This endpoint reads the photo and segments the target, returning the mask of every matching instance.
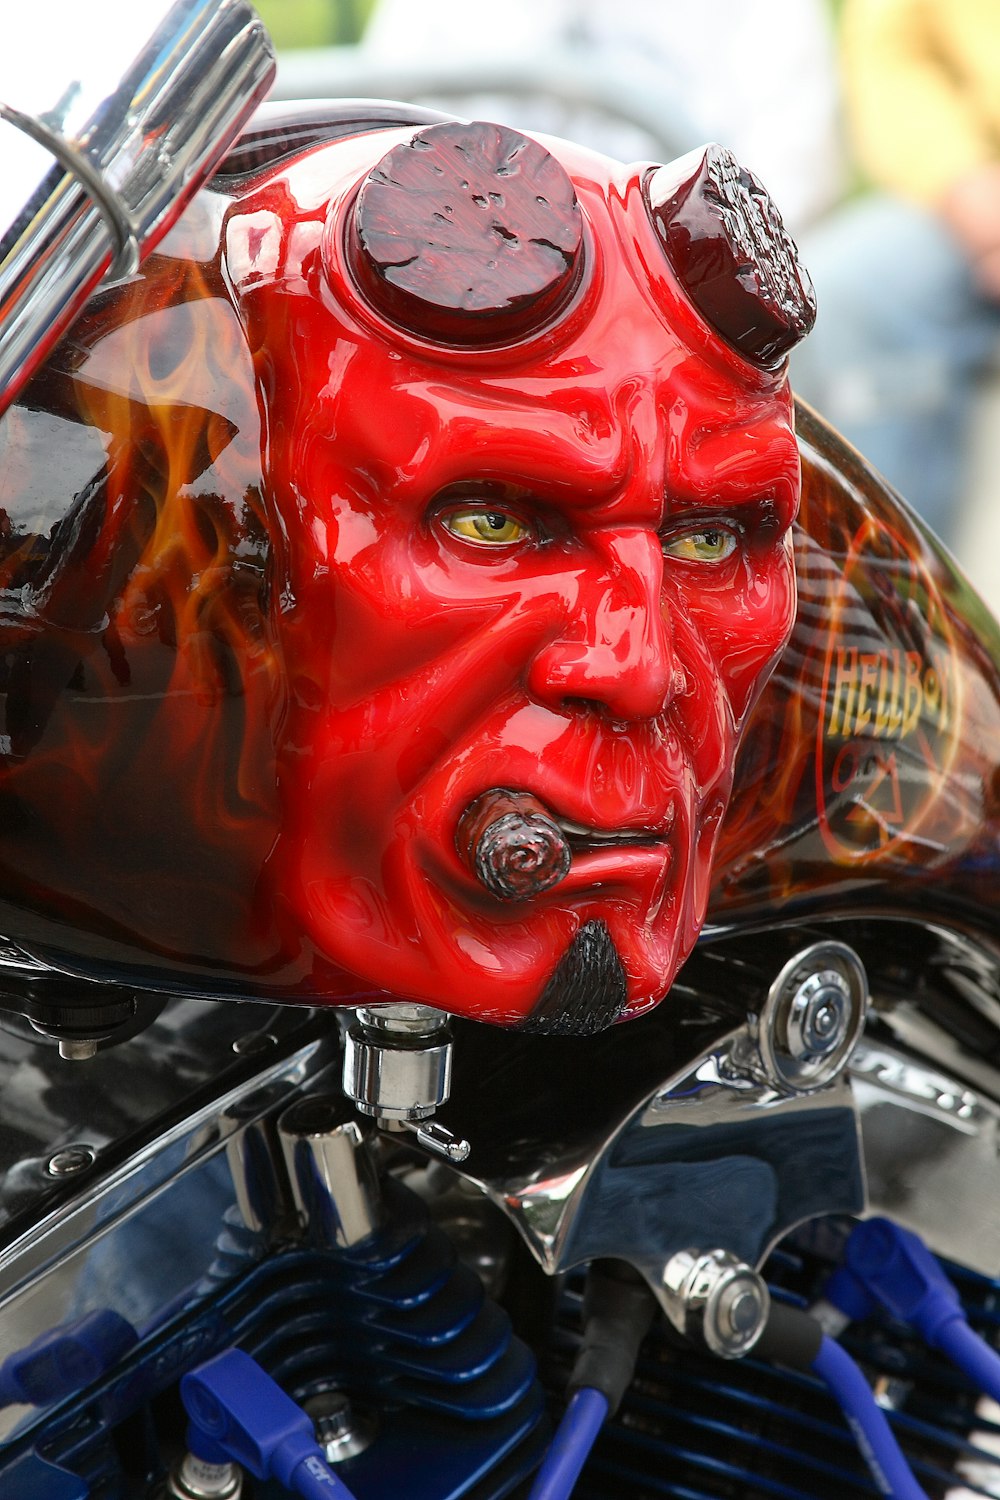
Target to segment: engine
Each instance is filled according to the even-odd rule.
[[[790,1056],[769,1014],[765,978],[783,954],[753,946],[700,955],[679,982],[680,1023],[665,1026],[663,1010],[611,1034],[598,1059],[588,1038],[505,1037],[463,1024],[447,1122],[472,1145],[467,1161],[450,1165],[408,1131],[373,1130],[341,1089],[343,1038],[326,1013],[170,1000],[144,1030],[82,1064],[67,1064],[22,1021],[8,1020],[0,1037],[4,1117],[0,1479],[16,1500],[146,1500],[146,1496],[289,1495],[279,1482],[191,1464],[181,1381],[233,1348],[249,1356],[312,1420],[317,1442],[352,1495],[526,1496],[592,1325],[593,1284],[634,1287],[637,1264],[664,1284],[690,1251],[723,1244],[745,1269],[760,1263],[772,1306],[820,1307],[857,1214],[874,1209],[913,1225],[965,1265],[948,1264],[972,1328],[995,1340],[998,1287],[988,1274],[996,1233],[982,1202],[994,1168],[1000,1107],[990,1095],[933,1067],[915,1008],[907,1046],[880,1020],[852,1045],[847,1070],[810,1091],[791,1091],[765,1062]],[[725,1321],[695,1297],[678,1316],[647,1315],[618,1411],[604,1427],[575,1493],[596,1496],[839,1496],[871,1489],[852,1432],[820,1379],[740,1346],[740,1317]],[[844,1339],[871,1382],[927,1495],[992,1494],[998,1422],[980,1390],[899,1320],[884,1313],[857,1317]],[[786,960],[800,992],[813,975],[859,983],[849,948],[816,934]],[[879,985],[879,1007],[903,1012],[901,999]],[[266,1431],[268,1391],[252,1407]],[[963,966],[951,955],[956,996]]]

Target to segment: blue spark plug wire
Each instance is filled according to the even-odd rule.
[[[895,1500],[927,1500],[926,1493],[918,1484],[881,1409],[877,1403],[867,1381],[856,1363],[835,1341],[824,1335],[811,1367],[825,1382],[841,1409],[864,1459],[881,1493]]]
[[[656,1299],[640,1274],[625,1262],[604,1259],[592,1262],[588,1270],[583,1302],[583,1335],[568,1385],[570,1396],[564,1415],[536,1477],[528,1500],[568,1500],[606,1418],[617,1411],[634,1373],[641,1343],[651,1325],[657,1309]]]
[[[858,1223],[847,1241],[844,1264],[834,1272],[825,1290],[826,1299],[851,1319],[866,1316],[879,1306],[917,1330],[929,1345],[948,1357],[979,1390],[1000,1402],[1000,1356],[969,1325],[958,1292],[926,1245],[916,1234],[880,1217]]]
[[[609,1401],[603,1393],[591,1387],[581,1387],[573,1393],[531,1490],[529,1500],[566,1500],[570,1495],[609,1411]]]
[[[822,1327],[809,1313],[788,1304],[772,1301],[767,1326],[755,1350],[755,1355],[821,1377],[840,1408],[880,1492],[894,1500],[927,1500],[926,1494],[918,1484],[888,1422],[860,1368],[837,1342],[824,1334]]]
[[[304,1500],[353,1500],[351,1493],[329,1466],[315,1438],[312,1421],[249,1355],[232,1348],[182,1377],[181,1395],[189,1420],[188,1445],[192,1455],[209,1463],[238,1462],[257,1479],[274,1478]]]

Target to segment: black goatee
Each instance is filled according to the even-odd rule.
[[[550,977],[537,1005],[520,1029],[527,1033],[561,1036],[589,1036],[604,1030],[617,1020],[626,1003],[626,979],[622,962],[606,924],[597,919],[587,922],[578,932]]]

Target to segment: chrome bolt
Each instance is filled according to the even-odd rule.
[[[423,1148],[456,1165],[466,1161],[471,1145],[432,1119],[438,1107],[448,1101],[451,1085],[452,1045],[449,1016],[423,1004],[402,1002],[360,1009],[345,1036],[342,1083],[344,1092],[361,1113],[374,1117],[383,1130],[412,1130]]]
[[[753,1030],[760,1059],[758,1065],[769,1082],[784,1093],[806,1093],[830,1084],[843,1071],[863,1031],[868,1004],[867,982],[863,966],[853,950],[840,942],[820,941],[798,953],[784,965],[771,986]]]
[[[61,1149],[49,1159],[46,1169],[49,1176],[57,1178],[66,1178],[77,1174],[92,1166],[96,1158],[96,1151],[90,1146],[83,1144],[74,1144]]]
[[[450,1094],[452,1048],[448,1016],[429,1007],[407,1003],[360,1009],[345,1038],[343,1088],[361,1112],[385,1121],[422,1122],[429,1119]]]
[[[349,1397],[339,1389],[332,1388],[309,1397],[303,1404],[303,1408],[313,1421],[317,1444],[323,1449],[327,1463],[333,1465],[355,1456],[369,1447],[376,1434],[376,1424],[373,1418],[359,1412]]]
[[[813,1029],[817,1037],[822,1041],[830,1037],[838,1025],[839,1013],[839,1007],[825,1002],[816,1012],[812,1018]]]
[[[727,1327],[734,1338],[742,1338],[751,1333],[761,1321],[762,1303],[757,1288],[739,1287],[728,1297],[722,1311]]]
[[[692,1250],[675,1253],[664,1269],[660,1299],[671,1322],[680,1333],[723,1359],[743,1358],[753,1347],[763,1332],[770,1309],[769,1294],[765,1283],[756,1271],[725,1250],[716,1249],[704,1252]]]
[[[828,1055],[841,1045],[851,1024],[850,987],[846,978],[838,970],[826,969],[810,975],[792,998],[786,1023],[786,1044],[791,1057],[805,1062]]]
[[[748,1267],[740,1267],[718,1293],[714,1301],[710,1298],[703,1321],[703,1336],[710,1349],[726,1358],[742,1357],[757,1342],[765,1326],[769,1309],[769,1297],[766,1287],[756,1273]]]
[[[413,1132],[419,1144],[432,1153],[453,1164],[460,1164],[467,1160],[472,1149],[468,1141],[457,1137],[437,1121],[430,1120],[423,1124],[408,1121],[398,1122],[404,1128]]]

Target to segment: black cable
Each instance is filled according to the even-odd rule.
[[[583,1305],[583,1340],[569,1382],[569,1392],[585,1388],[597,1390],[607,1398],[610,1416],[616,1412],[632,1380],[641,1344],[659,1308],[656,1299],[641,1275],[625,1262],[616,1260],[596,1260],[588,1268]]]

